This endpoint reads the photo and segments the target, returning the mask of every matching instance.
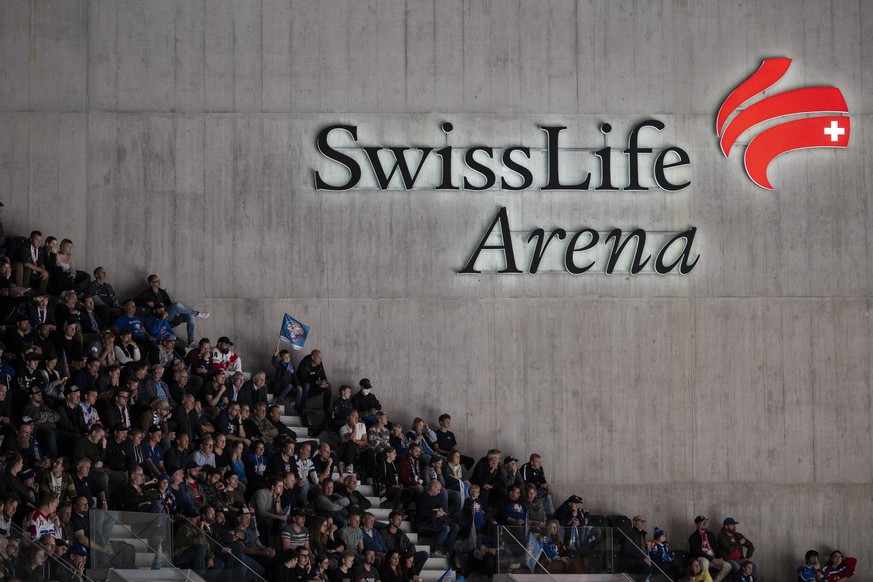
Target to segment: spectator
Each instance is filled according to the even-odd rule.
[[[291,511],[291,518],[283,529],[280,537],[282,550],[285,551],[292,549],[296,550],[301,547],[309,548],[309,532],[305,525],[306,518],[304,510],[300,509],[295,509]]]
[[[817,582],[824,579],[824,574],[820,564],[819,553],[814,550],[808,550],[805,555],[804,564],[797,567],[797,582]]]
[[[655,527],[653,534],[653,539],[649,546],[649,555],[653,566],[673,579],[678,580],[683,570],[674,551],[668,546],[666,532],[662,529]]]
[[[118,341],[114,343],[114,355],[119,364],[124,365],[130,363],[140,361],[141,355],[139,345],[133,341],[132,331],[129,329],[119,331]]]
[[[36,289],[40,292],[45,292],[49,281],[49,273],[46,267],[46,252],[40,248],[42,241],[42,233],[34,230],[30,235],[28,243],[20,246],[13,262],[12,267],[16,284],[23,287],[30,287]]]
[[[720,582],[726,578],[731,572],[731,564],[722,558],[721,551],[717,543],[716,538],[708,529],[709,522],[705,516],[700,515],[695,518],[694,522],[697,527],[689,538],[689,545],[691,557],[699,560],[704,572],[712,568],[719,570],[714,582]]]
[[[348,516],[348,507],[350,503],[349,499],[335,492],[335,485],[331,478],[326,478],[321,484],[322,491],[317,495],[315,506],[316,511],[320,516],[332,518],[333,522],[340,527],[345,526]]]
[[[413,491],[417,497],[424,491],[424,478],[421,459],[421,447],[417,444],[412,443],[409,448],[409,454],[400,461],[399,471],[400,483],[403,487]]]
[[[506,526],[523,526],[527,523],[528,515],[525,507],[521,500],[521,489],[516,485],[511,485],[507,492],[507,498],[501,505],[498,515],[498,524]]]
[[[146,329],[151,338],[156,341],[161,341],[165,338],[171,336],[175,339],[166,308],[163,303],[156,303],[152,308],[152,313],[145,320]]]
[[[429,464],[432,458],[437,454],[434,449],[436,441],[436,435],[434,431],[430,429],[425,421],[421,418],[414,418],[412,425],[412,430],[407,433],[408,443],[417,443],[421,448],[421,453],[423,464]]]
[[[55,311],[48,309],[49,295],[45,292],[37,292],[33,297],[33,303],[27,308],[27,313],[31,327],[34,329],[43,324],[47,324],[50,331],[54,331],[57,327],[56,322]],[[64,321],[68,318],[64,317],[61,321]]]
[[[857,563],[857,559],[853,557],[844,557],[843,553],[838,550],[834,550],[831,554],[822,572],[827,582],[835,582],[850,578],[854,575]]]
[[[635,515],[632,520],[632,528],[627,532],[626,536],[622,536],[621,552],[624,569],[629,573],[642,574],[648,579],[652,576],[652,572],[651,561],[648,554],[648,545],[646,541],[647,531],[644,529],[646,521],[644,517],[640,515]]]
[[[205,381],[212,366],[212,350],[209,338],[203,338],[199,341],[197,349],[190,350],[186,355],[184,359],[185,366],[189,369],[191,373]]]
[[[251,405],[254,411],[254,405],[260,403],[265,405],[268,404],[266,378],[266,373],[262,371],[258,371],[251,375],[251,379],[245,382],[243,388],[242,392],[239,398],[241,404],[247,404]]]
[[[231,373],[242,372],[242,366],[240,357],[230,349],[235,344],[226,336],[222,336],[218,339],[216,347],[212,352],[212,361],[211,365],[213,370],[220,370],[226,373]]]
[[[285,404],[290,395],[294,392],[295,398],[295,404],[294,409],[299,413],[303,409],[301,400],[302,394],[299,390],[299,386],[289,350],[276,350],[271,361],[274,368],[273,383],[277,391],[277,404]]]
[[[439,557],[443,557],[454,551],[454,543],[459,531],[459,526],[453,522],[448,513],[445,499],[441,495],[441,486],[439,481],[432,481],[424,492],[419,495],[416,501],[416,525],[419,531],[423,533],[434,535],[435,537],[432,547],[432,554]]]
[[[322,408],[325,413],[330,409],[331,394],[332,388],[326,377],[324,369],[322,352],[316,349],[302,359],[298,367],[297,373],[301,392],[301,405],[297,412],[302,413],[308,399],[322,394]]]
[[[754,552],[754,546],[751,541],[741,534],[736,531],[736,526],[739,522],[731,517],[723,519],[723,526],[717,537],[717,541],[722,557],[730,563],[734,572],[738,572],[743,561],[751,558]]]
[[[282,507],[281,499],[284,488],[283,480],[277,476],[271,476],[267,482],[267,486],[256,491],[252,497],[252,501],[257,519],[257,525],[261,542],[269,546],[273,537],[278,537],[280,529],[289,520]]]
[[[365,550],[363,554],[363,561],[354,571],[354,577],[357,582],[380,582],[380,576],[376,567],[375,566],[375,552],[372,550]]]
[[[688,582],[713,582],[708,570],[703,567],[698,559],[692,559],[689,563],[686,572]]]
[[[755,565],[749,560],[744,560],[741,564],[739,570],[734,573],[734,582],[758,582],[759,578],[755,573]]]
[[[345,467],[345,472],[353,472],[353,465],[357,466],[361,478],[371,481],[375,470],[375,454],[367,440],[367,430],[364,423],[359,421],[358,410],[350,410],[347,422],[339,430],[341,442],[340,452],[341,466]]]
[[[475,460],[467,456],[461,455],[457,448],[457,441],[454,433],[450,431],[451,417],[448,413],[444,413],[438,418],[439,428],[435,433],[435,451],[449,459],[453,453],[458,452],[460,461],[467,470],[473,467]]]
[[[352,388],[346,384],[339,387],[339,396],[334,402],[332,407],[330,420],[332,429],[338,433],[343,425],[347,422],[349,414],[354,408],[351,398]]]
[[[416,495],[414,487],[406,488],[401,481],[399,472],[395,462],[397,455],[396,450],[392,447],[388,447],[384,452],[384,458],[379,461],[377,468],[375,479],[379,496],[385,498],[390,504],[392,510],[397,511],[402,507],[406,507],[414,500]]]
[[[49,492],[41,495],[39,503],[36,508],[28,517],[24,524],[24,529],[30,536],[31,541],[35,541],[44,535],[48,535],[54,537],[61,537],[58,529],[59,523],[56,512],[59,502],[58,498],[54,494]]]
[[[481,458],[476,464],[470,479],[470,483],[480,486],[480,496],[481,502],[486,508],[492,501],[491,494],[495,487],[499,485],[499,472],[502,456],[502,452],[497,449],[490,449],[486,456]]]
[[[530,526],[541,527],[545,526],[547,516],[544,510],[543,505],[537,494],[536,487],[532,484],[527,484],[524,489],[522,498],[527,512]]]
[[[142,307],[148,307],[153,309],[156,305],[161,304],[165,305],[170,327],[174,327],[186,323],[187,339],[187,346],[194,346],[195,323],[194,317],[208,318],[210,314],[192,309],[180,303],[173,302],[166,291],[160,287],[161,280],[156,274],[148,275],[148,287],[139,294],[136,299],[136,304]]]
[[[114,327],[118,329],[120,334],[127,330],[132,334],[133,338],[140,346],[144,346],[148,340],[145,324],[136,312],[136,303],[132,300],[127,300],[124,304],[124,312],[114,321]]]
[[[382,408],[381,404],[377,398],[372,392],[372,386],[369,378],[364,378],[359,381],[360,388],[359,392],[355,394],[352,400],[353,407],[358,411],[362,421],[366,424],[368,428],[375,423],[375,416]]]
[[[107,271],[103,266],[99,266],[93,271],[94,279],[90,284],[87,290],[88,295],[93,297],[95,305],[95,310],[104,323],[108,325],[112,321],[120,315],[122,310],[115,292],[111,285],[106,282],[107,275]]]
[[[88,287],[90,283],[90,276],[85,272],[80,270],[76,270],[72,254],[73,248],[73,242],[69,239],[63,239],[60,244],[58,252],[55,260],[58,285],[57,289],[68,290],[72,290],[78,292],[84,292]]]
[[[338,536],[345,546],[348,551],[352,551],[360,555],[364,552],[363,534],[360,525],[361,515],[355,513],[351,513],[348,518],[346,525],[338,530]]]
[[[544,470],[542,466],[542,458],[540,454],[535,453],[530,455],[529,462],[524,464],[520,469],[522,478],[525,483],[535,485],[537,490],[537,495],[542,501],[546,514],[550,515],[554,513],[554,503],[549,483],[545,476]]]

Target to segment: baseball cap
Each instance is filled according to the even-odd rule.
[[[65,396],[70,394],[73,392],[79,392],[80,390],[79,386],[73,385],[69,385],[64,388],[64,394]]]
[[[173,342],[177,341],[177,337],[173,334],[171,333],[167,333],[161,340],[161,341],[166,342]]]
[[[723,526],[729,525],[733,525],[740,524],[734,518],[730,517],[723,519]]]
[[[234,345],[232,341],[226,336],[222,336],[218,338],[217,343],[225,343],[230,345]]]
[[[568,500],[569,503],[575,503],[582,504],[583,502],[582,498],[577,495],[572,495]]]
[[[707,521],[707,519],[706,517],[702,515],[698,515],[694,520],[694,523],[699,525],[701,523],[705,521]]]
[[[129,431],[129,428],[122,422],[116,422],[113,428],[114,432],[124,432]]]
[[[511,456],[507,456],[504,460],[504,464],[508,464],[512,462],[516,462],[519,460],[516,458]],[[581,499],[579,502],[581,503]]]
[[[371,382],[368,378],[364,378],[359,381],[359,385],[363,388],[367,389],[371,389],[372,387]]]
[[[88,549],[84,546],[80,544],[76,544],[69,549],[70,554],[85,557],[88,555]]]

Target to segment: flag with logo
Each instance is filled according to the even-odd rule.
[[[542,542],[538,539],[536,535],[532,533],[528,533],[525,538],[524,542],[526,553],[524,561],[525,566],[529,569],[531,573],[535,573],[536,566],[540,557],[543,552],[543,547]]]
[[[290,342],[293,349],[298,350],[303,349],[309,330],[309,326],[303,324],[287,313],[284,316],[282,326],[280,330],[280,339]]]

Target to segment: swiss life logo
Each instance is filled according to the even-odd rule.
[[[720,139],[721,152],[728,158],[732,147],[743,133],[757,124],[786,116],[808,115],[802,118],[782,122],[755,135],[747,145],[744,156],[744,164],[748,175],[755,184],[762,188],[774,190],[767,177],[767,170],[771,161],[781,154],[795,150],[820,147],[847,148],[850,136],[850,120],[846,103],[840,90],[833,87],[815,87],[792,90],[772,95],[753,103],[740,112],[728,124],[727,119],[746,102],[773,86],[787,71],[791,63],[790,58],[772,58],[764,60],[760,68],[743,82],[725,99],[718,112],[715,131]]]

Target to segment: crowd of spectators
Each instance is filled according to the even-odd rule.
[[[442,413],[435,428],[419,417],[407,429],[390,420],[367,377],[334,393],[320,350],[313,350],[295,366],[287,349],[272,354],[272,369],[247,374],[229,336],[195,341],[195,318],[209,315],[172,300],[157,275],[150,275],[141,293],[120,301],[102,265],[87,274],[73,261],[73,243],[33,232],[25,239],[6,236],[0,221],[0,433],[3,437],[0,481],[0,580],[76,580],[87,567],[133,567],[136,557],[132,545],[111,538],[112,522],[88,516],[99,509],[168,515],[175,529],[175,547],[163,548],[160,534],[146,536],[155,568],[169,551],[176,567],[191,568],[209,580],[248,580],[254,574],[276,581],[403,582],[417,579],[428,556],[463,557],[487,577],[497,572],[498,525],[522,528],[541,542],[540,565],[551,572],[601,545],[604,529],[591,521],[580,497],[573,494],[556,507],[540,454],[531,454],[525,463],[494,448],[478,460],[467,455],[451,430],[451,415]],[[678,580],[725,580],[752,582],[760,579],[751,558],[755,547],[728,517],[717,537],[708,531],[708,519],[698,515],[685,559],[671,549],[661,528],[647,541],[644,517],[636,516],[622,541],[621,558],[626,569],[647,579],[663,572]],[[855,560],[835,551],[825,569],[809,553],[797,576],[801,580],[837,580],[853,575]],[[299,436],[282,421],[290,405],[321,440]],[[361,483],[374,487],[382,507],[392,509],[386,522],[377,520],[370,500],[358,490]],[[430,543],[429,552],[417,551],[402,525],[407,518]],[[173,329],[184,325],[186,336],[180,341]]]

